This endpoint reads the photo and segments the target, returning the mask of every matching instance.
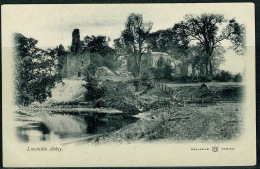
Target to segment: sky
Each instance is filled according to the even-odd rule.
[[[71,45],[72,32],[75,28],[80,29],[80,35],[82,40],[85,36],[98,35],[104,35],[111,38],[110,46],[114,39],[119,37],[124,28],[127,17],[132,13],[138,13],[142,15],[145,22],[149,21],[153,23],[152,32],[162,29],[172,28],[175,23],[180,22],[186,14],[217,13],[222,14],[228,19],[236,18],[237,21],[244,24],[247,30],[254,30],[254,7],[252,3],[239,3],[219,4],[214,3],[210,4],[97,4],[80,4],[74,5],[70,4],[64,5],[2,5],[2,19],[3,25],[2,30],[3,46],[12,46],[12,35],[16,32],[21,33],[27,37],[31,37],[38,40],[37,47],[44,48],[53,47],[62,44],[66,47]],[[234,53],[230,52],[227,52],[228,57],[226,57],[226,66],[221,66],[225,69],[231,69],[229,67],[232,60],[237,59],[238,63],[242,62],[239,71],[236,66],[233,71],[241,72],[243,64],[243,57],[236,57]],[[254,46],[254,32],[247,31],[247,46]]]

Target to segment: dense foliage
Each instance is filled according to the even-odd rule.
[[[110,107],[115,108],[119,110],[122,110],[123,112],[132,114],[137,113],[139,112],[138,107],[140,107],[140,102],[136,96],[134,94],[134,89],[132,85],[130,85],[126,82],[115,82],[108,80],[106,81],[103,82],[103,83],[106,87],[106,91],[105,95],[96,101],[95,104],[96,107]]]
[[[172,80],[174,79],[174,75],[176,71],[172,66],[170,63],[166,62],[163,67],[153,68],[151,68],[151,72],[153,73],[155,79],[159,80],[164,79],[168,80]]]
[[[205,69],[205,76],[213,76],[213,61],[215,55],[213,53],[220,49],[224,46],[220,43],[225,40],[229,41],[231,43],[234,50],[237,54],[244,54],[245,48],[245,30],[244,25],[240,24],[234,19],[229,20],[229,21],[225,19],[223,15],[219,14],[209,14],[205,13],[200,15],[194,15],[190,14],[185,16],[183,21],[174,25],[173,30],[174,40],[181,46],[198,46],[202,48],[203,54],[201,58],[203,64],[202,65]]]
[[[147,39],[150,31],[151,31],[152,27],[152,23],[150,22],[145,23],[141,14],[137,14],[133,13],[128,16],[125,26],[125,28],[123,31],[121,35],[121,45],[118,44],[118,41],[116,41],[116,45],[121,47],[125,50],[127,54],[132,57],[133,62],[136,71],[134,75],[137,76],[141,75],[140,74],[141,68],[141,63],[143,54],[147,52],[148,47],[148,43]]]
[[[243,80],[243,78],[241,74],[239,73],[235,75],[233,79],[234,82],[242,82]]]
[[[85,52],[94,53],[103,56],[107,55],[109,53],[114,53],[114,51],[110,46],[109,48],[108,42],[111,40],[105,36],[101,36],[101,35],[99,36],[90,36],[92,37],[86,36],[84,39],[81,43],[82,44],[81,47],[84,53]]]
[[[232,80],[232,74],[228,71],[226,71],[222,70],[221,72],[215,75],[213,79],[217,81],[223,82],[227,82]]]
[[[107,55],[103,56],[99,54],[93,53],[90,56],[90,60],[91,64],[95,65],[96,67],[100,67],[104,66],[108,68],[113,71],[115,71],[121,64],[121,63],[116,56],[116,55],[108,53]]]
[[[105,36],[86,36],[82,42],[81,40],[81,51],[82,53],[86,52],[91,54],[91,63],[97,66],[98,67],[104,66],[110,69],[111,70],[115,71],[120,65],[121,64],[118,59],[118,55],[114,49],[110,47],[109,48],[108,42],[109,44],[110,39]]]
[[[163,52],[169,54],[174,59],[180,61],[179,65],[180,67],[180,74],[184,76],[188,75],[187,65],[192,65],[192,76],[207,76],[210,80],[217,71],[219,66],[224,59],[225,48],[222,43],[224,41],[229,41],[234,51],[238,54],[244,54],[245,48],[245,29],[243,24],[240,24],[234,19],[229,20],[225,19],[223,15],[219,14],[213,14],[207,13],[199,15],[194,15],[190,14],[185,16],[181,22],[177,23],[171,28],[163,30],[159,30],[151,33],[152,23],[149,22],[145,23],[141,14],[136,14],[132,13],[127,19],[125,26],[120,38],[114,40],[115,49],[121,53],[129,56],[128,62],[131,62],[130,70],[135,76],[139,76],[141,71],[141,61],[144,53],[151,51],[158,52]],[[163,75],[163,70],[156,70],[158,75]],[[161,78],[170,78],[171,74],[170,72],[167,76]]]
[[[21,34],[17,33],[14,37],[15,43],[15,87],[16,103],[20,105],[29,105],[31,102],[36,101],[41,102],[45,101],[47,97],[51,97],[51,89],[55,86],[55,82],[60,81],[61,77],[58,70],[58,58],[57,54],[53,51],[48,52],[40,49],[36,47],[37,40],[31,38],[27,38]]]
[[[100,83],[102,82],[98,80],[100,79],[93,73],[87,72],[87,73],[84,79],[86,83],[83,85],[87,90],[87,92],[85,94],[85,100],[88,101],[94,101],[100,98],[105,95],[106,90],[105,86]]]

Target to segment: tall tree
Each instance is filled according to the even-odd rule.
[[[173,49],[172,47],[176,47],[176,44],[173,43],[174,36],[173,31],[172,29],[165,29],[167,30],[163,30],[159,31],[159,35],[156,40],[156,44],[157,44],[159,51],[163,52],[167,52],[171,53]]]
[[[140,75],[142,55],[146,52],[147,52],[147,38],[152,28],[152,23],[150,22],[145,23],[141,14],[137,14],[131,13],[133,14],[130,14],[125,25],[125,29],[121,34],[125,49],[130,56],[133,57],[136,69],[136,75]]]
[[[40,49],[36,47],[37,41],[36,39],[24,37],[22,34],[17,33],[14,37],[15,51],[15,73],[16,103],[22,105],[29,105],[31,102],[36,101],[43,102],[47,97],[51,97],[51,89],[55,86],[55,82],[62,80],[57,70],[57,66],[56,62],[58,58],[57,59],[57,55],[51,53]]]
[[[224,45],[221,43],[226,40],[232,43],[232,47],[237,54],[244,54],[245,46],[245,30],[244,25],[237,23],[235,19],[226,20],[223,15],[217,14],[211,14],[191,15],[191,14],[185,16],[183,21],[174,25],[173,29],[174,33],[175,40],[180,44],[186,41],[190,44],[195,44],[203,47],[204,54],[203,56],[203,60],[205,67],[207,77],[208,76],[212,76],[213,72],[213,63],[214,57],[213,53]]]
[[[160,36],[164,30],[160,30],[150,33],[149,34],[147,38],[147,41],[149,50],[156,52],[158,52],[162,50],[158,47],[160,47],[158,44],[158,40]]]
[[[89,52],[91,55],[90,59],[93,64],[99,67],[101,66],[105,66],[110,69],[112,70],[116,70],[119,65],[118,56],[117,54],[116,56],[116,49],[111,48],[109,45],[110,38],[105,36],[100,35],[98,36],[86,36],[82,42],[82,52]]]
[[[118,55],[122,55],[126,54],[126,53],[124,49],[123,39],[121,38],[117,38],[112,41],[114,42],[113,45],[115,50]]]
[[[83,45],[83,52],[88,52],[102,55],[103,56],[107,55],[109,53],[113,53],[114,51],[111,47],[110,48],[108,44],[110,40],[110,38],[109,37],[98,35],[100,36],[90,36],[92,37],[86,36],[84,39],[82,43]]]
[[[60,45],[53,49],[48,49],[49,54],[54,57],[57,57],[58,58],[57,67],[58,72],[61,74],[61,69],[62,71],[63,65],[64,63],[66,58],[65,58],[68,53],[69,52],[65,51],[65,49],[63,45],[61,43]]]

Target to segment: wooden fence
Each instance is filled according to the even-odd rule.
[[[164,84],[156,83],[155,82],[155,87],[161,89],[162,93],[167,94],[163,96],[158,96],[158,102],[167,101],[172,101],[182,103],[183,107],[184,106],[186,102],[187,103],[191,104],[192,103],[200,104],[202,106],[209,105],[207,104],[213,105],[217,101],[214,97],[214,93],[209,91],[210,92],[203,93],[199,96],[197,96],[191,93],[191,94],[176,93],[173,89]],[[210,96],[206,98],[202,97],[204,96],[206,95]]]

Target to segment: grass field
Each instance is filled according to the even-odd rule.
[[[186,107],[169,107],[143,113],[138,115],[141,119],[135,123],[125,126],[119,130],[111,134],[107,137],[101,137],[100,140],[102,142],[115,142],[150,141],[162,140],[175,141],[224,141],[238,138],[241,132],[242,122],[241,113],[243,109],[240,103],[224,103],[218,104],[208,107],[199,107],[195,105],[191,105]]]

